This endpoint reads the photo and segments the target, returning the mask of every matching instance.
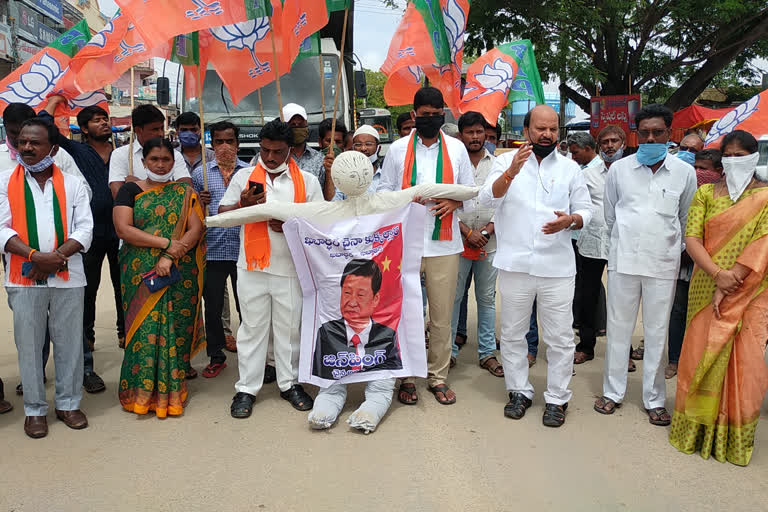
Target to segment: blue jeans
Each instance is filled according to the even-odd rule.
[[[530,321],[529,330],[525,337],[528,345],[528,353],[534,357],[537,357],[539,337],[538,334],[537,311],[536,305],[536,301],[534,299]]]
[[[462,298],[467,285],[470,274],[474,275],[478,318],[477,322],[478,354],[479,360],[492,356],[496,347],[495,334],[495,322],[496,318],[495,301],[496,280],[498,271],[492,266],[494,253],[490,253],[484,260],[471,260],[460,256],[456,295],[452,319],[452,338],[453,342],[452,354],[455,358],[458,354],[458,347],[455,343],[455,338],[459,322]]]

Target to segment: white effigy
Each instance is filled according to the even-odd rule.
[[[480,188],[450,184],[424,184],[393,192],[366,193],[373,179],[373,167],[368,157],[358,151],[340,153],[330,170],[336,188],[348,196],[345,200],[329,202],[292,203],[275,201],[243,208],[206,218],[208,227],[229,227],[274,219],[281,220],[302,289],[303,299],[299,380],[322,388],[309,417],[310,426],[317,429],[328,428],[334,424],[344,404],[347,383],[367,382],[366,401],[347,419],[350,426],[368,433],[373,431],[389,408],[396,378],[415,376],[424,378],[427,374],[419,274],[424,240],[425,206],[414,202],[414,198],[469,200],[478,194]],[[365,282],[352,301],[348,287]]]

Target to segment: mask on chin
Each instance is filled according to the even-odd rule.
[[[159,183],[165,183],[171,181],[173,177],[173,172],[171,171],[165,174],[158,174],[146,168],[146,172],[149,179],[154,182]]]
[[[601,150],[600,155],[604,162],[608,163],[612,163],[621,159],[623,155],[624,148],[622,147],[617,150],[612,156],[608,156],[606,153]]]
[[[273,174],[279,174],[284,172],[288,170],[289,168],[288,164],[288,160],[282,162],[279,166],[274,169],[270,169],[259,156],[258,162],[268,173]],[[288,158],[291,158],[290,152]]]
[[[535,143],[532,143],[532,151],[536,156],[540,158],[544,158],[548,156],[557,148],[557,144],[554,143],[547,145]]]

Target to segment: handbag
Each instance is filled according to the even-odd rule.
[[[143,281],[151,293],[155,292],[173,284],[181,280],[181,276],[175,264],[171,264],[169,275],[165,276],[159,276],[155,270],[152,270],[141,275]]]

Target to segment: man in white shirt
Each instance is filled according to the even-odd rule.
[[[643,371],[643,403],[652,424],[662,426],[670,425],[671,417],[664,407],[666,395],[665,382],[661,366],[683,243],[682,233],[686,224],[689,206],[696,189],[696,174],[691,166],[667,152],[673,117],[672,111],[661,105],[649,105],[640,110],[635,118],[639,144],[638,152],[613,163],[606,179],[604,202],[606,224],[611,233],[608,263],[608,313],[606,358],[603,382],[603,396],[595,402],[594,409],[603,414],[612,414],[623,401],[627,383],[627,359],[641,299],[643,304],[643,327],[645,343]]]
[[[440,404],[449,405],[456,402],[456,394],[446,385],[452,346],[451,323],[460,255],[463,245],[457,217],[454,213],[463,203],[449,199],[430,200],[426,198],[417,198],[425,200],[430,213],[425,223],[424,250],[421,267],[425,279],[430,319],[430,339],[428,355],[428,388]],[[444,100],[440,91],[432,87],[424,87],[415,94],[412,113],[416,130],[396,141],[390,146],[383,165],[379,191],[395,191],[425,183],[444,183],[474,185],[473,169],[463,142],[442,133],[439,128],[444,124]],[[418,399],[413,378],[403,379],[397,398],[404,404],[413,405]]]
[[[25,433],[32,438],[45,437],[48,432],[46,416],[48,408],[45,396],[43,365],[40,357],[48,327],[55,342],[54,355],[56,366],[56,416],[72,429],[82,429],[88,426],[86,417],[79,408],[82,395],[83,355],[83,316],[85,276],[81,252],[87,251],[92,238],[93,222],[87,191],[82,181],[60,171],[52,158],[58,148],[55,144],[59,132],[50,121],[35,118],[23,122],[18,140],[20,167],[0,173],[0,246],[4,255],[6,269],[5,284],[9,305],[14,315],[14,333],[24,391]]]
[[[273,219],[267,222],[246,224],[241,228],[239,257],[237,263],[237,279],[242,321],[237,334],[239,378],[231,407],[231,415],[236,418],[246,418],[251,415],[253,403],[263,384],[269,337],[273,332],[273,345],[278,387],[282,398],[289,401],[295,409],[304,411],[312,408],[313,400],[298,383],[298,372],[302,294],[294,264],[282,230],[283,222]],[[290,156],[293,135],[289,124],[276,119],[264,125],[260,134],[261,146],[258,162],[255,167],[241,169],[233,176],[219,205],[218,213],[272,201],[297,202],[323,201],[323,193],[317,178],[311,174],[300,170],[298,165]]]
[[[165,121],[163,113],[156,106],[147,104],[136,107],[131,114],[134,137],[133,146],[125,145],[113,151],[109,164],[109,185],[114,197],[126,181],[138,181],[146,178],[146,170],[142,163],[142,148],[145,141],[153,138],[164,137]],[[191,185],[192,181],[184,158],[178,151],[174,151],[173,181],[185,181]],[[131,150],[134,156],[131,161]]]
[[[534,389],[530,382],[525,335],[528,329],[533,304],[536,300],[542,338],[547,344],[548,375],[543,422],[544,426],[559,427],[565,422],[565,411],[572,394],[568,387],[572,375],[574,344],[572,305],[576,270],[570,230],[585,227],[592,217],[590,196],[577,163],[557,153],[558,115],[550,106],[538,105],[525,115],[524,134],[528,142],[516,152],[505,153],[497,158],[479,197],[481,206],[497,208],[494,220],[498,246],[493,264],[499,271],[499,288],[502,300],[501,353],[509,399],[504,409],[505,416],[520,420],[532,403]]]
[[[609,234],[606,227],[603,214],[603,194],[606,174],[608,170],[603,161],[596,151],[595,139],[587,132],[577,132],[568,136],[568,145],[571,156],[581,167],[591,198],[593,209],[593,216],[588,226],[578,232],[577,244],[577,290],[575,299],[574,316],[579,319],[579,334],[580,342],[576,347],[573,364],[580,364],[593,359],[597,334],[605,317],[605,303],[600,304],[603,272],[607,261]]]

